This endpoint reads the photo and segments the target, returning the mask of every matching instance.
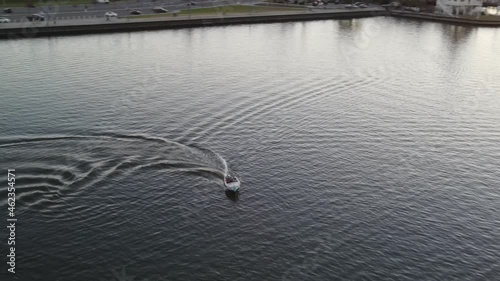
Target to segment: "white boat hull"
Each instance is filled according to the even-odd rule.
[[[227,190],[230,190],[235,192],[238,191],[238,190],[240,186],[240,182],[233,182],[229,183],[225,183],[225,186]]]

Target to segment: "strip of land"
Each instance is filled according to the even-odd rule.
[[[66,21],[62,20],[54,22],[50,21],[21,22],[9,23],[9,28],[0,28],[0,38],[27,38],[45,36],[55,36],[111,32],[123,32],[145,30],[180,28],[199,27],[236,24],[263,23],[333,19],[347,19],[385,15],[385,11],[379,8],[359,10],[339,10],[292,8],[287,9],[282,7],[254,7],[232,7],[225,10],[209,8],[211,9],[190,10],[195,13],[184,12],[176,16],[150,17],[135,17],[113,18],[109,20],[105,18],[86,18],[74,19]],[[249,9],[253,12],[248,13]]]
[[[228,6],[222,6],[201,8],[189,9],[182,10],[164,14],[151,14],[135,16],[128,16],[127,18],[133,19],[150,18],[157,18],[170,17],[181,16],[214,15],[246,14],[250,15],[253,14],[261,14],[267,12],[301,12],[305,11],[304,7],[291,7],[269,6],[245,5],[230,5]]]
[[[0,25],[0,39],[71,35],[93,33],[139,31],[144,30],[182,28],[199,27],[221,25],[299,21],[335,19],[348,19],[365,17],[386,16],[402,17],[421,20],[431,20],[459,24],[491,26],[500,26],[500,20],[495,21],[490,19],[458,18],[429,14],[387,10],[376,6],[365,9],[343,9],[338,6],[317,8],[310,7],[286,6],[232,5],[196,8],[170,11],[169,13],[106,18],[102,16],[84,16],[72,17],[68,19],[55,17],[45,21],[21,21]]]
[[[435,14],[427,13],[420,13],[404,11],[392,10],[389,14],[394,17],[407,18],[411,19],[432,21],[450,23],[462,25],[480,26],[495,27],[500,27],[500,17],[496,16],[482,16],[478,17],[468,16],[455,17],[444,15]]]

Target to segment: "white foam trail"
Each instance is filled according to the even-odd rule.
[[[219,158],[223,164],[224,166],[224,176],[223,181],[225,182],[226,175],[227,177],[228,175],[228,166],[226,161],[222,156],[217,153],[216,154]]]
[[[228,174],[228,166],[226,161],[222,156],[217,153],[214,152],[220,160],[222,163],[224,167],[224,176],[225,178]]]

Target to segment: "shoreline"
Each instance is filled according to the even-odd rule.
[[[405,11],[389,10],[390,16],[398,18],[406,18],[418,20],[424,20],[438,22],[446,23],[450,23],[460,25],[474,26],[483,27],[500,27],[500,16],[497,21],[493,20],[471,18],[467,18],[461,17],[461,18],[435,14],[418,13],[414,12]]]
[[[281,12],[248,14],[240,15],[234,14],[226,15],[192,16],[188,18],[174,17],[155,19],[156,18],[136,20],[127,18],[121,19],[115,19],[98,23],[94,20],[87,21],[73,22],[63,25],[53,25],[51,21],[34,23],[32,22],[19,23],[17,27],[7,28],[0,28],[0,39],[15,39],[39,37],[76,35],[98,33],[127,32],[166,29],[195,28],[198,27],[219,26],[245,24],[287,22],[338,19],[347,19],[380,16],[385,16],[389,15],[387,11],[378,9],[368,9],[361,11],[329,11]]]
[[[121,18],[106,21],[102,18],[73,21],[55,24],[50,21],[40,22],[29,22],[15,23],[16,27],[0,28],[0,39],[14,39],[57,36],[65,36],[100,33],[127,32],[167,29],[195,28],[200,27],[246,24],[267,23],[322,20],[337,19],[348,19],[383,16],[390,16],[400,18],[407,18],[417,20],[432,21],[462,25],[500,27],[500,17],[498,21],[465,18],[457,18],[432,14],[428,14],[372,8],[361,10],[334,10],[312,9],[300,11],[262,12],[251,14],[225,14],[203,15],[186,17],[186,16],[141,19]],[[104,22],[96,22],[100,19]]]

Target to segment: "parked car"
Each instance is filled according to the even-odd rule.
[[[418,7],[404,7],[405,12],[406,11],[419,12],[420,12],[420,8]]]
[[[95,0],[95,3],[98,4],[109,4],[109,0]]]
[[[41,14],[33,14],[30,16],[25,17],[30,21],[45,21],[45,16]]]
[[[352,9],[359,8],[359,7],[355,5],[349,5],[351,4],[347,5],[346,4],[345,8],[350,9]]]
[[[365,8],[369,7],[365,4],[357,4],[359,5],[354,5],[357,6],[359,8]]]
[[[341,1],[337,0],[333,3],[336,5],[340,4],[340,2]]]
[[[4,8],[3,11],[3,13],[12,13],[13,12],[11,8]]]
[[[187,3],[187,6],[192,6],[197,4],[195,2],[191,2],[191,1]]]
[[[133,15],[141,15],[142,13],[142,12],[138,10],[133,10],[135,11],[131,11],[130,14]]]
[[[109,11],[105,13],[105,17],[116,17],[118,16],[117,13],[110,11]]]
[[[7,18],[3,17],[0,17],[0,23],[7,23],[11,22],[11,20]]]
[[[314,1],[313,3],[312,1],[312,6],[318,6],[327,5],[327,3],[322,1]]]
[[[153,10],[153,12],[158,13],[167,13],[168,11],[168,10],[162,7],[155,7],[151,10]]]
[[[37,6],[32,3],[28,3],[26,6],[29,8],[34,8]]]

